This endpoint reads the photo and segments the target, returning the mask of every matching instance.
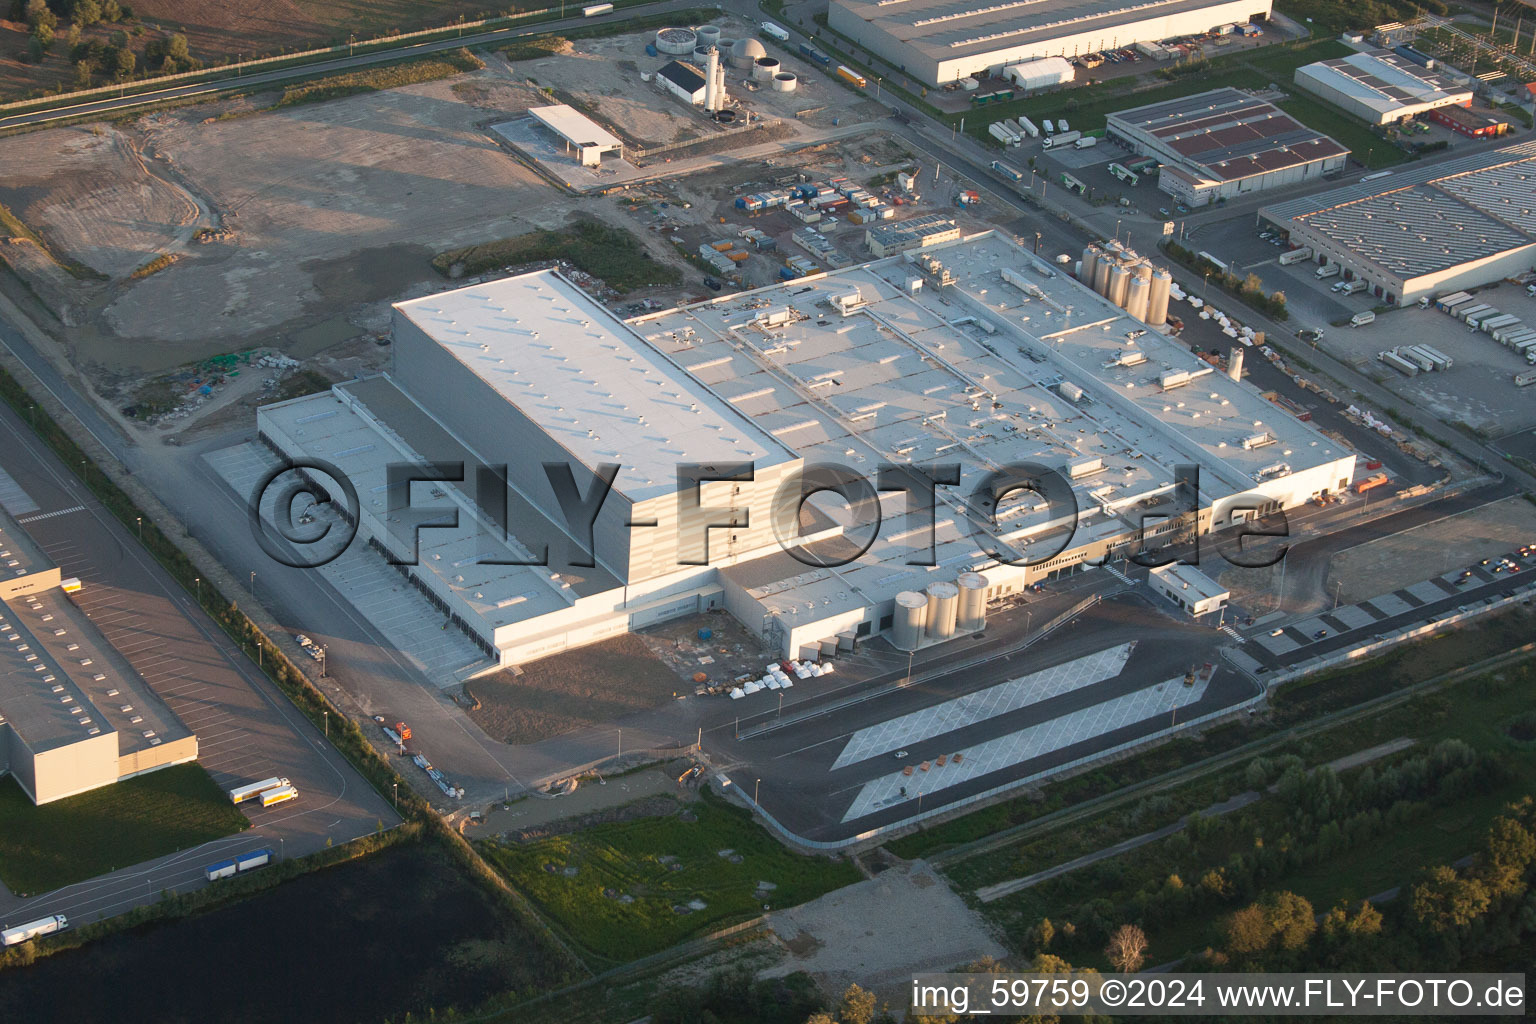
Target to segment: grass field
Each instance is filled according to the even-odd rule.
[[[610,961],[628,961],[760,913],[765,903],[777,908],[794,906],[862,878],[852,863],[790,853],[754,822],[748,812],[706,792],[700,800],[680,805],[677,814],[595,826],[575,833],[518,845],[480,843],[480,852],[577,944]],[[704,907],[683,914],[674,908],[700,900]],[[776,888],[759,896],[758,883],[771,882]]]
[[[484,68],[483,60],[463,48],[442,55],[319,78],[286,87],[276,106],[283,107],[323,101],[347,96],[436,80]]]
[[[1410,155],[1390,142],[1377,136],[1362,122],[1319,100],[1293,94],[1291,98],[1280,101],[1279,106],[1299,121],[1333,138],[1351,150],[1352,158],[1373,170],[1396,165],[1407,161]]]
[[[14,893],[36,894],[239,832],[251,827],[244,814],[233,806],[200,765],[194,763],[171,767],[39,807],[33,805],[13,777],[0,780],[0,880]]]
[[[585,272],[599,278],[620,293],[654,285],[670,285],[682,280],[678,268],[655,262],[635,236],[627,231],[589,220],[579,220],[567,228],[551,231],[539,231],[442,253],[432,260],[434,268],[447,276],[457,266],[464,275],[474,275],[505,267],[559,259],[566,260]]]

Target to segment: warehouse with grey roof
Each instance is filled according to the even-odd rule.
[[[1263,207],[1259,219],[1287,232],[1293,245],[1311,247],[1318,261],[1339,264],[1344,278],[1365,280],[1371,293],[1390,303],[1406,304],[1450,291],[1487,284],[1531,270],[1536,264],[1536,142],[1526,142],[1426,167],[1413,167],[1318,195],[1299,198]]]
[[[1270,102],[1254,98],[1234,88],[1223,88],[1109,114],[1106,132],[1140,154],[1160,160],[1159,188],[1191,206],[1202,206],[1216,200],[1315,179],[1344,168],[1350,151],[1333,139],[1303,125]]]
[[[1202,33],[1224,24],[1267,20],[1273,0],[954,0],[832,0],[828,10],[829,26],[930,85],[944,85],[980,72],[1000,73],[1006,66],[1042,57],[1072,56]]]

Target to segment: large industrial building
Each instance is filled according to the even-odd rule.
[[[1107,119],[1107,135],[1125,143],[1139,155],[1155,157],[1162,163],[1158,188],[1194,208],[1216,200],[1315,179],[1344,168],[1350,151],[1334,140],[1303,125],[1277,107],[1232,88],[1224,88],[1110,114]]]
[[[168,766],[197,759],[198,739],[182,724],[70,598],[79,581],[67,580],[8,514],[0,510],[0,555],[10,572],[0,586],[0,774],[11,774],[34,804],[44,804]]]
[[[623,152],[622,141],[578,111],[564,103],[530,108],[528,113],[543,126],[560,138],[568,151],[574,149],[581,165],[585,167],[599,166],[605,155],[614,154],[622,158]]]
[[[956,2],[952,0],[832,0],[829,6],[829,26],[929,85],[945,85],[977,73],[1000,73],[1006,66],[1043,57],[1067,57],[1201,33],[1225,24],[1267,20],[1273,0],[1013,0],[1009,2]]]
[[[1293,72],[1296,86],[1372,124],[1386,125],[1444,107],[1470,105],[1474,91],[1467,85],[1388,50],[1370,50],[1302,66]]]
[[[1103,295],[1063,274],[1005,236],[990,232],[831,272],[620,322],[554,270],[518,275],[396,305],[393,371],[259,410],[260,438],[283,456],[327,459],[357,487],[361,539],[401,561],[399,569],[498,665],[513,664],[697,611],[724,607],[788,656],[808,655],[889,631],[909,645],[975,628],[987,601],[1185,531],[1219,529],[1348,485],[1355,455],[1129,315],[1117,293],[1168,281],[1122,254],[1084,254],[1092,272],[1105,263]],[[959,485],[939,487],[932,535],[897,490],[882,493],[878,532],[827,494],[800,500],[806,467],[828,463],[890,488],[878,469],[958,463]],[[466,462],[465,480],[418,487],[417,512],[390,506],[385,467],[400,460]],[[1034,462],[1059,471],[1072,497],[1008,493],[995,502],[982,482],[1004,466]],[[613,484],[592,529],[596,557],[584,566],[585,532],[560,512],[608,474]],[[1201,467],[1198,500],[1177,482],[1182,465]],[[571,468],[563,503],[549,481],[548,464]],[[444,523],[444,510],[457,510],[459,528],[416,528],[424,518]],[[492,528],[505,501],[510,529]]]
[[[1317,260],[1341,265],[1344,279],[1364,279],[1371,293],[1390,303],[1408,304],[1422,298],[1497,281],[1536,268],[1536,142],[1525,142],[1425,167],[1411,167],[1332,191],[1262,207],[1258,218],[1288,233],[1293,246],[1311,246]]]

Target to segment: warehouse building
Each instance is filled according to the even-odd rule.
[[[956,587],[983,602],[1187,532],[1221,529],[1349,484],[1355,455],[1210,366],[1001,234],[987,232],[832,272],[620,322],[553,270],[525,274],[396,305],[393,371],[259,410],[260,438],[282,455],[328,459],[356,485],[362,541],[400,561],[399,570],[499,665],[513,664],[698,611],[724,607],[790,657],[847,645],[894,628],[899,594],[908,617],[931,587]],[[931,538],[890,491],[879,502],[886,523],[867,544],[840,498],[799,499],[806,465],[829,463],[874,480],[880,466],[958,462],[961,484],[940,489]],[[422,516],[457,511],[459,528],[427,528],[388,501],[387,466],[399,460],[465,462],[464,482],[440,481]],[[590,495],[607,464],[618,467],[594,525],[595,557],[587,564],[543,465],[570,466],[575,495]],[[1070,510],[1024,491],[989,505],[981,486],[996,467],[1031,461],[1058,468],[1072,494]],[[1178,465],[1201,466],[1198,499],[1178,484]],[[936,640],[976,620],[938,616]],[[507,528],[496,528],[497,490],[505,495]],[[474,466],[507,466],[489,479]]]
[[[953,240],[961,237],[955,218],[939,214],[929,214],[903,221],[896,221],[873,225],[866,229],[866,243],[877,259],[911,250]]]
[[[1536,142],[1525,142],[1427,167],[1411,167],[1340,189],[1262,207],[1258,219],[1288,233],[1293,246],[1311,246],[1317,260],[1341,265],[1344,280],[1364,279],[1371,293],[1390,303],[1406,304],[1451,291],[1487,284],[1528,271],[1536,265]]]
[[[1066,57],[1202,33],[1225,24],[1267,20],[1273,0],[1036,0],[996,3],[943,0],[832,0],[829,6],[829,26],[929,85],[944,85],[978,73],[998,73],[1009,65],[1044,57]]]
[[[1372,124],[1386,125],[1445,107],[1470,105],[1474,90],[1438,71],[1421,65],[1397,53],[1386,50],[1370,50],[1299,67],[1294,73],[1294,83],[1304,90]]]
[[[529,108],[529,114],[563,141],[568,151],[574,149],[582,166],[593,167],[600,165],[603,157],[609,154],[623,155],[623,144],[619,139],[570,106],[560,104]]]
[[[0,555],[13,571],[0,585],[0,775],[10,774],[35,804],[45,804],[162,768],[197,759],[199,741],[162,702],[68,595],[79,588],[78,580],[67,580],[8,514],[0,509]]]
[[[1149,571],[1149,585],[1153,591],[1168,599],[1188,615],[1197,618],[1225,607],[1230,597],[1230,592],[1193,565],[1173,564],[1154,568]]]
[[[1489,110],[1474,111],[1463,106],[1446,106],[1430,112],[1427,118],[1470,138],[1495,138],[1506,134],[1510,127],[1508,120]]]
[[[1112,114],[1107,118],[1107,133],[1140,154],[1160,160],[1159,188],[1192,207],[1243,194],[1320,178],[1343,168],[1350,152],[1335,140],[1306,127],[1275,106],[1229,87]]]

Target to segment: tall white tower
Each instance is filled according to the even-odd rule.
[[[705,76],[706,80],[704,105],[707,112],[714,113],[722,108],[726,100],[724,69],[721,62],[718,47],[711,46],[707,49]]]

